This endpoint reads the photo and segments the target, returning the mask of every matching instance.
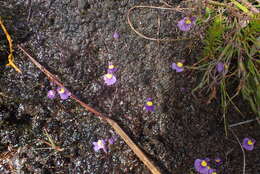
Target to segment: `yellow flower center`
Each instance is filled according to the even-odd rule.
[[[114,65],[110,65],[109,64],[108,69],[113,69],[114,67]]]
[[[216,172],[212,172],[212,174],[218,174]]]
[[[183,63],[179,62],[177,64],[178,67],[183,67]]]
[[[224,64],[224,69],[228,69],[228,65],[226,64]]]
[[[218,159],[214,160],[218,163],[221,161]]]
[[[204,159],[201,163],[201,166],[206,167],[207,165],[207,163]]]
[[[191,24],[191,20],[190,19],[186,19],[185,22],[187,24]]]
[[[65,92],[65,88],[60,88],[58,92],[60,93],[64,93]]]
[[[97,144],[100,146],[104,145],[103,144],[101,140],[98,140]]]
[[[252,140],[248,140],[248,145],[253,145],[253,144]]]
[[[111,74],[106,74],[106,76],[105,74],[106,78],[110,79],[114,76]]]
[[[150,101],[148,101],[147,104],[147,106],[152,106],[154,104]]]

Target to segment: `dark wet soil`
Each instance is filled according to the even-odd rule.
[[[113,0],[5,0],[0,2],[0,14],[3,19],[8,30],[16,44],[21,44],[43,65],[50,71],[58,76],[70,90],[86,103],[115,120],[144,152],[151,158],[164,174],[196,173],[193,166],[195,159],[208,157],[212,159],[219,156],[224,160],[223,164],[218,168],[219,172],[228,174],[242,173],[243,161],[243,155],[240,146],[231,131],[225,136],[223,117],[220,106],[219,98],[210,104],[206,104],[205,94],[198,95],[196,99],[191,93],[192,89],[199,83],[200,74],[194,71],[187,70],[182,73],[175,73],[170,67],[172,62],[185,59],[185,64],[192,65],[200,55],[201,42],[197,40],[192,40],[173,42],[153,42],[140,37],[132,31],[127,23],[127,11],[135,5],[163,5],[157,0],[144,1],[128,0],[117,1]],[[47,98],[47,91],[56,88],[42,72],[31,63],[22,52],[16,49],[15,62],[21,69],[24,74],[19,74],[9,67],[4,67],[6,52],[1,53],[0,86],[0,173],[58,173],[119,174],[123,173],[134,174],[146,174],[151,173],[120,138],[109,149],[109,153],[94,152],[92,142],[115,135],[110,126],[95,117],[70,99],[63,101],[59,99],[51,100]],[[134,26],[143,33],[151,37],[189,37],[199,29],[195,27],[190,33],[182,33],[177,29],[176,22],[186,15],[179,12],[149,9],[135,10],[131,16]],[[235,134],[241,142],[244,137],[252,137],[259,141],[260,137],[259,125],[257,121],[232,128]],[[241,116],[232,106],[226,116],[230,124],[254,118],[255,116],[239,97],[236,102],[245,116]],[[246,174],[260,174],[259,142],[253,152],[245,152],[246,158]],[[116,75],[118,80],[116,84],[110,87],[104,84],[102,77],[105,73],[109,61],[113,62],[118,68]],[[155,104],[155,112],[147,112],[144,108],[145,100],[151,96]],[[6,45],[4,34],[0,31],[1,45]],[[121,35],[119,39],[113,39],[113,32],[117,32]],[[179,1],[167,1],[174,6],[179,5]],[[55,149],[43,142],[55,143]],[[158,17],[161,23],[158,36]]]

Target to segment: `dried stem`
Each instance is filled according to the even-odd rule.
[[[168,42],[172,41],[189,40],[192,38],[178,38],[174,39],[166,38],[161,39],[155,38],[150,37],[146,36],[140,32],[135,29],[130,19],[130,14],[132,10],[140,8],[158,9],[164,10],[168,10],[181,12],[185,10],[194,10],[191,8],[173,8],[165,7],[149,6],[135,6],[131,8],[128,11],[127,16],[127,20],[130,27],[133,31],[141,37],[148,40],[155,41],[164,41]]]
[[[232,133],[236,139],[240,146],[241,150],[243,154],[243,174],[245,174],[246,165],[246,161],[245,152],[239,140],[239,139],[232,129],[230,129]]]
[[[153,174],[161,174],[159,170],[149,159],[142,151],[131,139],[121,128],[116,122],[109,118],[103,115],[99,112],[85,103],[83,102],[78,98],[74,95],[72,93],[71,98],[73,99],[77,102],[88,111],[92,112],[93,114],[102,120],[108,123],[115,131],[125,142],[133,151],[138,157],[149,169]],[[29,59],[33,64],[37,67],[53,82],[57,85],[62,87],[64,86],[61,81],[60,81],[51,73],[44,67],[33,58],[22,46],[18,45],[18,47]]]
[[[234,127],[245,124],[250,123],[258,120],[257,119],[256,117],[255,119],[247,120],[242,122],[236,123],[229,125],[230,128]]]
[[[9,34],[0,16],[0,25],[3,31],[4,32],[7,39],[9,45],[9,49],[8,62],[7,66],[10,66],[14,68],[18,73],[22,73],[20,69],[15,65],[13,61],[14,61],[13,50],[14,52],[13,48],[13,44],[12,44],[13,42],[10,35]]]

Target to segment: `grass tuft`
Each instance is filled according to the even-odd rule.
[[[207,33],[203,41],[204,45],[203,55],[195,65],[194,63],[194,69],[198,69],[202,71],[202,77],[199,84],[192,92],[202,91],[208,95],[208,104],[219,93],[221,97],[221,104],[223,111],[226,134],[227,130],[226,114],[228,105],[232,103],[239,112],[241,111],[236,106],[233,99],[239,95],[242,95],[244,100],[251,106],[253,112],[258,116],[260,116],[260,56],[259,52],[260,48],[260,39],[259,35],[260,31],[260,15],[254,13],[235,1],[232,1],[238,9],[224,9],[230,4],[223,5],[210,10],[211,14],[210,15],[206,14],[205,19],[207,16],[207,21],[211,21],[206,33]],[[217,72],[216,67],[219,62],[224,63],[224,68],[223,72]]]

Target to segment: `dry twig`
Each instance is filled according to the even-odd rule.
[[[229,125],[229,129],[230,128],[241,125],[253,122],[258,120],[258,118],[254,118],[256,119],[252,119],[244,121],[237,123],[236,123]]]
[[[22,73],[20,69],[14,64],[13,48],[13,44],[12,44],[13,42],[10,35],[9,34],[0,16],[0,25],[3,31],[4,32],[7,39],[9,45],[9,49],[8,62],[7,66],[10,66],[14,68],[18,73]]]
[[[127,16],[127,20],[130,27],[133,31],[141,37],[148,40],[155,41],[168,41],[168,42],[172,41],[189,40],[192,38],[174,38],[176,39],[166,38],[160,39],[146,36],[140,32],[135,29],[130,19],[130,15],[131,11],[133,11],[135,9],[142,8],[140,9],[144,8],[155,9],[165,10],[176,11],[181,12],[185,10],[194,10],[191,8],[175,8],[165,7],[149,6],[135,6],[131,8],[128,11]]]
[[[240,142],[238,137],[236,135],[232,129],[230,129],[232,133],[236,139],[239,144],[241,148],[241,150],[243,154],[243,174],[245,174],[246,162],[245,152]]]

